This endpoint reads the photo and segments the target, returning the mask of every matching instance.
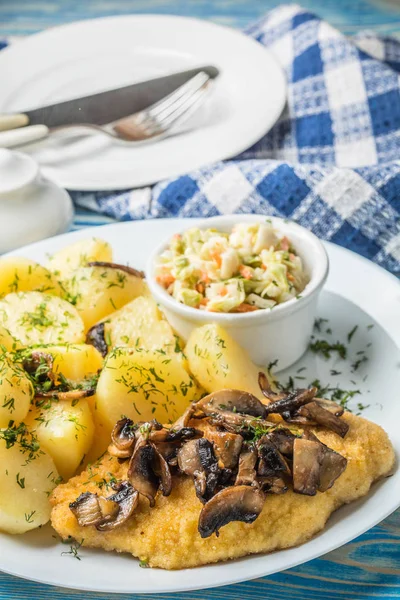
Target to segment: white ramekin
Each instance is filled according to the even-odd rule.
[[[309,277],[309,282],[298,297],[269,309],[246,313],[212,313],[183,305],[170,296],[165,289],[156,282],[154,275],[155,259],[168,246],[170,239],[163,241],[153,252],[149,258],[146,271],[147,279],[150,291],[178,335],[186,341],[193,329],[207,323],[216,323],[222,326],[248,353],[255,364],[265,366],[278,359],[277,370],[282,370],[297,361],[307,349],[312,332],[316,311],[318,297],[327,277],[329,266],[327,254],[320,240],[311,232],[299,225],[284,219],[262,215],[250,215],[238,214],[208,218],[196,223],[201,229],[215,228],[228,233],[236,223],[247,222],[265,222],[267,218],[271,220],[274,228],[282,234],[287,236],[302,259],[304,267]]]

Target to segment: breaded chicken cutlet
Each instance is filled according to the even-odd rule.
[[[331,514],[338,508],[367,494],[373,482],[389,474],[394,464],[394,452],[387,435],[381,427],[349,412],[340,415],[327,401],[291,395],[290,407],[282,396],[275,404],[288,423],[302,421],[302,433],[284,422],[267,426],[256,399],[244,398],[247,409],[243,409],[243,393],[224,390],[197,403],[206,419],[196,420],[193,407],[171,430],[154,424],[134,426],[126,419],[117,424],[110,449],[97,463],[65,484],[59,485],[51,496],[53,527],[63,539],[70,537],[83,542],[83,546],[130,553],[154,567],[169,569],[182,569],[296,546],[303,543],[322,530]],[[180,438],[178,454],[168,454]],[[322,408],[333,415],[334,419],[321,412]],[[326,420],[326,426],[320,426],[321,418]]]

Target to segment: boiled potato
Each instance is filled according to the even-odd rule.
[[[178,340],[168,322],[164,319],[155,302],[150,296],[140,296],[127,304],[122,308],[110,316],[105,323],[105,338],[111,347],[139,347],[147,350],[162,349],[169,353],[174,353],[177,347]]]
[[[163,423],[172,423],[182,413],[190,402],[197,398],[199,393],[195,382],[185,369],[180,360],[172,355],[166,355],[163,350],[148,351],[125,348],[120,348],[112,351],[108,356],[98,382],[96,396],[96,406],[99,422],[103,423],[106,428],[110,428],[124,415],[135,421],[146,421],[154,418]]]
[[[48,261],[47,268],[57,276],[60,280],[67,279],[73,276],[75,270],[81,267],[87,266],[87,262],[97,261],[112,262],[112,249],[110,245],[103,240],[95,238],[91,238],[79,241],[64,248],[54,254]]]
[[[92,414],[94,422],[94,431],[93,442],[89,450],[84,457],[82,464],[82,468],[86,468],[88,464],[92,464],[95,462],[104,454],[111,442],[111,436],[112,426],[106,424],[100,420],[98,413],[96,409],[97,403],[96,395],[88,398],[89,403],[92,409]]]
[[[56,383],[58,383],[59,375],[73,382],[78,383],[96,374],[103,367],[103,359],[101,355],[94,346],[86,344],[68,344],[64,345],[48,345],[41,347],[35,347],[33,351],[51,355],[53,358],[53,366],[52,370],[56,378]]]
[[[29,411],[30,405],[34,395],[34,391],[32,383],[26,374],[18,365],[13,363],[10,357],[4,353],[0,355],[0,427],[7,427],[10,421],[12,420],[18,423],[24,420]]]
[[[1,326],[0,327],[0,350],[5,350],[9,352],[11,352],[17,349],[18,345],[17,341],[14,338],[7,329]]]
[[[76,270],[72,278],[63,282],[70,297],[84,322],[86,330],[90,328],[97,322],[103,319],[145,291],[146,285],[143,279],[114,268],[99,267],[82,267]]]
[[[17,429],[13,428],[0,430],[0,530],[14,534],[20,534],[47,523],[50,518],[51,508],[48,497],[58,482],[58,474],[54,463],[51,457],[41,449],[37,450],[37,442],[34,436],[28,432],[24,431],[24,426]],[[10,444],[5,441],[11,438],[16,438],[15,442]],[[32,452],[28,451],[27,446],[33,448]]]
[[[208,324],[195,329],[190,336],[185,349],[190,371],[207,392],[213,392],[226,388],[239,389],[249,392],[262,399],[262,395],[258,383],[258,374],[260,369],[252,363],[249,357],[236,341],[221,327],[215,324]]]
[[[81,399],[77,402],[68,400],[50,401],[43,399],[35,401],[37,405],[33,407],[25,422],[38,438],[40,445],[53,459],[59,473],[65,480],[69,479],[75,472],[85,455],[89,450],[93,441],[94,427],[92,416],[87,399]]]
[[[0,326],[6,327],[13,336],[23,345],[75,343],[83,342],[85,337],[83,323],[75,308],[66,301],[60,298],[38,292],[19,292],[8,295],[0,301]]]
[[[0,259],[0,299],[10,293],[25,291],[37,291],[52,295],[63,296],[64,291],[54,275],[47,269],[33,261],[26,258],[16,257],[8,257]]]

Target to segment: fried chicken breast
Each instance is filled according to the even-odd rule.
[[[127,463],[119,463],[117,459],[107,454],[94,466],[56,488],[51,497],[52,511],[51,521],[54,528],[63,539],[71,536],[88,547],[102,548],[108,551],[128,552],[142,560],[148,561],[149,566],[167,569],[180,569],[228,560],[251,554],[269,552],[302,544],[323,529],[330,515],[343,504],[349,503],[367,494],[373,482],[389,474],[394,464],[394,452],[387,435],[381,427],[351,413],[345,413],[343,419],[351,426],[344,440],[334,433],[317,428],[313,431],[321,441],[347,458],[349,462],[346,469],[330,490],[312,497],[297,494],[290,490],[284,495],[268,495],[261,514],[253,524],[232,522],[221,529],[219,537],[201,538],[198,531],[198,520],[202,505],[196,496],[193,483],[188,476],[175,476],[171,496],[165,497],[158,493],[154,508],[150,508],[148,500],[142,496],[132,517],[121,526],[113,530],[100,532],[94,526],[80,527],[69,506],[81,493],[88,491],[99,493],[99,485],[104,494],[107,481],[127,479]]]

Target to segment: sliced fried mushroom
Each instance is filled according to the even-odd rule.
[[[236,390],[221,390],[221,391],[203,398],[196,405],[203,413],[207,417],[210,424],[218,426],[232,433],[238,433],[243,434],[243,430],[248,430],[255,426],[262,427],[266,429],[275,425],[274,423],[266,421],[261,418],[261,414],[265,413],[265,406],[256,398],[250,394],[239,392]],[[244,413],[247,401],[248,405],[249,414]],[[236,407],[234,402],[237,402]],[[225,403],[222,402],[223,398]]]
[[[201,471],[202,467],[198,453],[197,448],[197,440],[191,440],[184,444],[180,449],[177,456],[179,469],[185,474],[194,477],[196,471]]]
[[[196,403],[193,403],[188,406],[183,414],[172,424],[171,429],[174,430],[179,430],[183,428],[188,427],[194,413],[196,409]]]
[[[94,346],[100,353],[104,358],[108,352],[108,346],[105,339],[105,323],[98,323],[91,327],[88,331],[86,335],[86,344]]]
[[[266,414],[272,414],[276,413],[284,416],[287,413],[291,413],[312,400],[317,392],[317,388],[313,387],[308,389],[300,389],[290,392],[284,397],[266,406]]]
[[[154,443],[165,442],[169,433],[169,429],[165,427],[154,428],[150,423],[141,426],[144,431],[148,426],[148,430],[144,432],[146,438]]]
[[[309,417],[305,416],[301,416],[297,410],[293,413],[285,412],[280,416],[284,419],[286,423],[301,426],[314,426],[318,424]]]
[[[183,427],[179,429],[174,427],[168,430],[165,441],[168,442],[178,442],[187,440],[192,438],[196,436],[200,437],[204,434],[193,427]]]
[[[107,499],[90,492],[86,492],[81,494],[76,500],[69,505],[71,511],[76,518],[80,526],[88,526],[92,525],[96,526],[114,520],[118,514],[120,509],[118,503],[111,499]]]
[[[282,494],[286,492],[288,488],[284,480],[280,477],[258,477],[257,481],[260,487],[265,493],[274,494]]]
[[[151,508],[155,502],[155,497],[159,488],[164,496],[170,495],[172,488],[172,479],[168,463],[158,448],[158,444],[161,444],[165,440],[169,430],[163,427],[156,419],[149,422],[141,423],[134,435],[138,436],[128,468],[128,476],[129,480],[133,486],[139,493],[148,498]]]
[[[264,418],[266,414],[266,408],[260,400],[252,394],[238,390],[232,389],[225,389],[210,394],[197,402],[196,406],[202,410],[208,415],[212,414],[216,410],[218,411],[239,413],[257,417]]]
[[[124,265],[111,262],[97,261],[92,261],[87,263],[87,267],[98,267],[109,268],[118,270],[122,271],[139,278],[145,278],[145,273],[143,272],[128,266],[129,265]]]
[[[218,461],[217,460],[211,442],[204,438],[201,438],[196,441],[198,454],[202,468],[206,476],[206,489],[201,495],[201,499],[208,501],[213,496],[216,487],[218,483],[219,473]]]
[[[100,531],[105,531],[113,529],[121,525],[129,519],[137,506],[139,499],[139,494],[137,490],[135,490],[129,482],[124,481],[116,486],[116,493],[108,498],[107,500],[115,503],[119,506],[119,510],[115,517],[111,520],[105,521],[97,525],[96,528]]]
[[[148,499],[152,508],[155,502],[155,498],[159,485],[159,480],[153,470],[153,462],[155,458],[155,452],[154,447],[149,444],[147,440],[142,439],[136,443],[135,449],[129,464],[128,473],[128,479],[132,486],[142,495]]]
[[[296,438],[294,442],[293,465],[293,488],[296,493],[312,496],[316,494],[320,484],[320,478],[321,466],[323,458],[323,446],[317,441],[304,438]]]
[[[54,383],[56,379],[56,375],[53,371],[53,357],[51,354],[39,351],[32,351],[29,357],[24,359],[22,365],[25,371],[31,375],[34,375],[37,382],[42,383],[49,380]]]
[[[220,528],[233,521],[240,521],[248,523],[254,522],[261,512],[264,504],[265,496],[261,491],[253,487],[243,485],[230,487],[223,489],[207,502],[201,511],[199,519],[198,528],[200,534],[202,538],[210,537],[214,532],[218,537]]]
[[[306,439],[319,443],[322,447],[323,451],[320,474],[320,481],[318,491],[323,492],[330,488],[346,468],[347,464],[347,459],[327,446],[317,438],[315,434],[310,430],[306,430],[303,435]]]
[[[84,398],[92,396],[95,394],[95,388],[81,389],[73,389],[66,391],[60,391],[56,389],[47,392],[43,392],[38,389],[35,394],[37,398],[50,398],[54,399],[61,400],[77,401]]]
[[[271,477],[283,474],[290,475],[291,472],[287,462],[283,456],[269,438],[268,435],[264,435],[259,441],[257,445],[259,461],[257,472],[261,477]]]
[[[254,423],[258,423],[260,425],[266,422],[257,420],[253,417],[248,416],[241,414],[228,411],[221,411],[217,409],[214,409],[210,411],[209,420],[210,424],[215,425],[233,433],[241,433],[245,430],[250,428]],[[273,423],[268,423],[269,427]]]
[[[242,449],[239,458],[238,472],[236,477],[235,484],[236,486],[241,485],[254,485],[256,480],[256,472],[255,467],[258,457],[257,450],[253,445],[251,446],[245,445]]]
[[[316,423],[321,426],[325,427],[336,433],[343,438],[344,438],[349,429],[349,425],[344,421],[328,410],[324,409],[318,402],[309,402],[304,406],[300,407],[297,412],[299,416],[304,417]]]
[[[158,451],[158,447],[154,444],[152,444],[155,453],[152,466],[153,470],[155,474],[159,479],[159,486],[161,491],[164,496],[169,496],[172,490],[172,478],[168,463],[162,454]]]
[[[136,438],[135,431],[137,431],[137,427],[135,427],[132,420],[127,418],[125,418],[118,421],[114,427],[111,434],[112,443],[108,448],[109,453],[116,457],[121,459],[128,458],[133,454]]]
[[[342,406],[331,400],[326,399],[322,398],[314,398],[314,401],[321,407],[327,410],[338,417],[344,414],[344,409]]]
[[[284,398],[288,394],[284,393],[277,393],[272,390],[269,380],[265,373],[260,371],[258,375],[258,383],[261,391],[266,398],[271,402],[273,402]]]
[[[243,441],[242,436],[234,433],[223,431],[217,431],[208,427],[204,432],[204,437],[210,441],[213,445],[214,451],[221,469],[234,469],[238,466],[239,456]]]
[[[291,457],[293,454],[293,445],[296,438],[289,429],[283,428],[276,428],[267,434],[267,438],[274,444],[281,454]]]
[[[173,466],[177,466],[177,454],[179,449],[179,445],[175,443],[171,442],[157,442],[152,444],[157,450],[160,455],[167,461],[168,465]]]
[[[196,440],[191,440],[182,446],[178,453],[178,463],[180,470],[184,473],[193,477],[197,496],[203,502],[211,498],[218,483],[220,472],[211,442],[204,438]]]
[[[322,443],[324,450],[321,465],[319,486],[317,491],[324,492],[331,488],[338,477],[343,473],[347,466],[347,459]]]

